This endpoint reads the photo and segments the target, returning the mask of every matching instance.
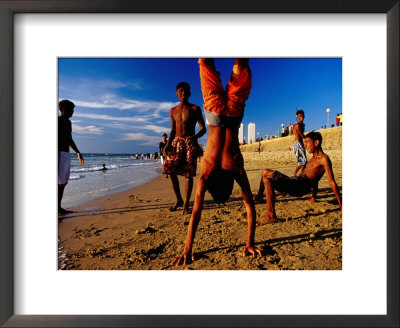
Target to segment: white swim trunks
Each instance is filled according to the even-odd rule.
[[[70,174],[70,153],[68,152],[61,152],[63,151],[59,152],[58,174],[58,184],[67,184],[69,180]]]

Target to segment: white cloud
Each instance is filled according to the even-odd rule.
[[[145,141],[141,143],[138,144],[140,145],[147,146],[151,146],[158,145],[159,141],[161,140],[159,136],[149,136],[145,134],[141,133],[126,133],[121,136],[120,140],[127,141]]]
[[[150,121],[146,118],[141,116],[129,117],[119,117],[107,115],[94,114],[84,113],[80,113],[76,115],[83,118],[95,119],[98,120],[114,121],[110,124],[106,124],[103,126],[110,128],[120,129],[127,130],[136,130],[138,129],[143,130],[147,130],[152,131],[156,133],[167,133],[170,131],[170,127],[159,126],[152,124],[144,124]],[[132,124],[123,124],[125,123],[134,123]]]
[[[85,134],[90,134],[99,135],[103,134],[103,129],[95,126],[94,125],[84,126],[83,126],[75,124],[73,126],[73,132],[84,135]]]
[[[61,74],[59,78],[60,82],[60,91],[67,92],[72,90],[78,92],[90,93],[92,91],[99,91],[109,89],[118,89],[127,88],[133,90],[144,90],[144,84],[141,80],[129,81],[129,83],[117,80],[107,79],[100,79],[80,78],[62,75]]]
[[[100,100],[92,101],[88,100],[72,99],[71,100],[77,106],[85,108],[95,108],[99,109],[106,108],[124,110],[134,110],[139,113],[144,113],[153,110],[153,117],[159,117],[161,112],[169,112],[170,109],[178,104],[178,102],[170,102],[144,101],[119,97],[108,94],[109,95],[102,95],[96,98],[103,98]]]
[[[113,116],[102,114],[79,113],[78,113],[76,113],[75,116],[78,117],[93,119],[99,120],[116,121],[126,122],[139,123],[148,123],[148,118],[144,116],[123,117]]]
[[[127,133],[122,135],[121,140],[144,140],[148,138],[148,136],[142,133]]]
[[[170,128],[162,127],[163,126],[150,125],[146,125],[140,128],[144,129],[154,131],[154,132],[159,133],[169,132],[170,130]]]

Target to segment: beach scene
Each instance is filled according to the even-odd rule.
[[[302,195],[295,195],[275,189],[273,199],[276,222],[258,225],[250,229],[252,216],[246,203],[246,189],[235,181],[229,199],[219,203],[214,200],[209,191],[205,190],[201,214],[192,248],[193,258],[185,264],[173,262],[184,250],[188,232],[192,228],[196,209],[196,196],[201,184],[200,174],[211,144],[207,139],[214,140],[213,117],[205,114],[212,100],[204,100],[204,81],[200,79],[198,58],[168,58],[164,59],[116,58],[91,59],[59,58],[59,101],[67,99],[75,105],[73,114],[70,118],[73,141],[84,161],[82,166],[73,146],[70,150],[69,178],[63,190],[61,206],[69,212],[58,216],[58,270],[342,270],[342,212],[337,193],[342,191],[342,59],[330,58],[250,58],[248,65],[252,74],[250,92],[245,104],[244,112],[234,136],[243,157],[243,168],[246,173],[252,198],[259,192],[260,183],[266,168],[291,177],[298,164],[298,154],[292,150],[299,128],[303,123],[302,140],[313,130],[322,136],[322,142],[311,141],[329,158],[331,173],[322,172],[315,197],[313,189]],[[173,135],[175,117],[170,108],[181,109],[187,98],[204,120],[195,119],[192,125],[201,152],[194,160],[196,173],[192,178],[191,192],[187,195],[188,177],[178,174],[176,177],[184,203],[179,204],[174,187],[174,176],[166,173],[165,167],[172,153],[160,151],[163,134],[167,135],[167,147],[173,148],[172,137],[179,134],[179,120]],[[216,58],[215,63],[224,87],[230,80],[234,58]],[[266,188],[262,198],[254,200],[255,222],[265,218],[268,208],[267,194],[269,185],[265,184]],[[249,243],[248,235],[253,228],[255,254],[242,254]],[[177,84],[184,81],[190,85],[190,93],[180,97]],[[305,152],[307,163],[316,163],[312,153]],[[303,111],[304,121],[299,122],[297,113]]]

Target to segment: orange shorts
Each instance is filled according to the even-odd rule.
[[[235,77],[230,77],[225,90],[222,85],[220,77],[220,73],[215,70],[214,67],[210,67],[204,63],[202,57],[199,61],[200,70],[201,86],[206,114],[209,124],[216,125],[211,123],[208,117],[222,116],[229,117],[242,118],[244,113],[245,102],[248,98],[251,88],[251,70],[247,67],[240,72],[239,76]],[[214,114],[212,115],[207,115],[207,112]]]

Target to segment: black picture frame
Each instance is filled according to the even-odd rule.
[[[40,0],[36,1],[0,0],[0,143],[2,154],[0,158],[0,313],[0,324],[5,327],[201,327],[333,327],[399,327],[399,160],[399,0],[207,0],[198,1],[186,0],[97,0],[87,1],[65,0]],[[272,315],[231,316],[227,315],[151,315],[123,315],[111,316],[89,315],[14,315],[13,228],[14,182],[13,105],[13,16],[17,13],[385,13],[387,18],[387,253],[387,315],[294,315],[290,316]]]

